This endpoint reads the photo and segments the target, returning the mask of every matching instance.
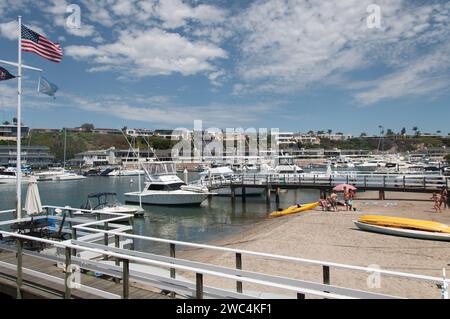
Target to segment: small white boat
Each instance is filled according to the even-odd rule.
[[[105,218],[118,217],[114,213],[127,214],[136,216],[138,215],[142,215],[142,212],[135,207],[124,205],[119,202],[116,197],[117,194],[113,192],[101,192],[99,193],[95,193],[89,194],[85,203],[81,207],[81,209],[86,210],[101,212],[104,220]],[[75,214],[86,216],[93,215],[93,214],[86,212],[79,211]],[[109,215],[107,213],[112,213],[114,214]]]
[[[448,233],[434,232],[417,230],[391,227],[380,226],[364,223],[358,221],[354,221],[354,224],[361,230],[373,232],[390,235],[419,239],[432,240],[446,241],[450,241],[450,234]]]
[[[190,185],[203,185],[207,187],[213,184],[217,185],[217,183],[230,181],[233,177],[234,171],[230,167],[226,166],[215,166],[217,167],[212,167],[198,174],[201,176],[200,180]],[[224,187],[214,188],[214,192],[219,196],[231,196],[231,188],[226,186]],[[245,192],[246,196],[259,195],[264,192],[264,188],[256,188],[246,187]],[[242,196],[242,188],[235,188],[235,196]]]
[[[108,173],[107,176],[134,176],[143,175],[145,174],[144,170],[138,169],[130,169],[118,168]]]
[[[56,175],[54,178],[54,180],[59,181],[80,180],[84,179],[87,177],[80,175],[76,174],[76,173],[65,172],[59,175]]]
[[[124,193],[126,202],[140,203],[154,205],[200,205],[209,195],[213,195],[208,190],[197,187],[194,189],[185,188],[186,184],[176,175],[176,168],[174,163],[170,162],[155,162],[153,163],[148,163],[145,176],[146,178],[145,186],[143,191],[132,192]]]
[[[14,168],[9,167],[0,171],[0,184],[12,184],[16,183],[17,179],[16,169]],[[21,182],[24,183],[28,183],[30,179],[29,178],[28,176],[22,173],[22,177]]]

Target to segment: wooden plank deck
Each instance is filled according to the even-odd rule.
[[[23,298],[48,299],[59,299],[64,297],[64,286],[49,281],[45,279],[40,279],[35,276],[23,274],[23,284],[22,286]],[[56,277],[63,279],[65,275],[62,269],[57,267],[56,263],[31,256],[23,255],[23,267],[37,271]],[[80,274],[81,284],[95,288],[113,294],[122,295],[122,284],[114,281],[110,278],[102,278],[82,273]],[[16,298],[16,271],[11,269],[0,267],[0,292]],[[129,299],[169,299],[168,296],[141,288],[134,287],[130,283],[129,292]],[[72,298],[81,299],[97,299],[102,297],[77,289],[72,289]],[[11,252],[0,251],[0,261],[16,265],[16,254]]]

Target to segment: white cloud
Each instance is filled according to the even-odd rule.
[[[380,0],[376,2],[381,7],[382,19],[381,29],[368,29],[366,23],[367,14],[366,9],[373,0],[350,0],[314,2],[303,0],[289,0],[281,2],[276,0],[257,1],[232,21],[236,33],[240,34],[240,47],[241,56],[237,64],[237,71],[242,81],[235,86],[235,93],[240,94],[251,91],[293,92],[324,84],[337,77],[345,78],[350,82],[352,72],[364,71],[375,65],[381,65],[393,69],[392,77],[395,77],[396,71],[408,68],[404,61],[413,61],[425,58],[432,54],[435,45],[449,40],[450,21],[449,10],[449,3],[427,3],[420,5],[401,0]],[[392,88],[385,98],[406,94],[409,86]],[[442,60],[443,56],[433,56]],[[421,72],[422,77],[429,74]],[[358,95],[359,100],[364,95]]]
[[[450,85],[450,78],[447,76],[450,71],[450,45],[447,44],[439,47],[434,53],[421,58],[415,61],[410,62],[402,68],[382,78],[357,84],[355,88],[364,89],[364,91],[355,94],[356,100],[365,105],[375,103],[382,100],[402,97],[405,96],[415,96],[428,95],[442,91],[447,92]]]
[[[173,73],[180,73],[184,75],[190,75],[202,72],[214,70],[212,62],[219,58],[226,58],[227,54],[224,50],[213,44],[200,41],[192,41],[176,33],[170,33],[156,28],[144,31],[133,31],[127,30],[121,32],[117,41],[109,44],[100,45],[96,47],[90,46],[70,46],[66,48],[66,54],[76,59],[85,60],[98,64],[99,66],[94,67],[94,71],[115,69],[130,72],[135,76],[142,77],[156,75],[167,75]]]
[[[17,41],[18,37],[18,22],[13,20],[13,21],[2,23],[0,23],[0,37],[3,37],[10,40],[14,40]],[[28,27],[40,34],[44,36],[46,36],[45,32],[42,29],[42,28],[34,24],[29,25],[31,24],[23,23]]]
[[[171,104],[169,99],[152,96],[147,97],[141,96],[118,96],[114,95],[91,98],[80,97],[75,95],[67,95],[67,104],[89,112],[98,112],[124,120],[129,120],[171,126],[192,126],[195,120],[201,120],[205,122],[205,125],[221,127],[236,127],[236,125],[242,125],[249,126],[256,123],[273,112],[277,112],[278,104],[274,103],[261,103],[241,105],[224,105],[218,104],[181,106]]]
[[[72,35],[80,37],[89,37],[97,34],[94,26],[83,22],[83,16],[81,11],[81,24],[79,28],[71,27],[67,25],[67,18],[69,15],[66,11],[68,7],[71,3],[65,0],[50,0],[48,5],[43,5],[42,8],[43,11],[50,14],[54,25],[60,27],[64,28],[66,32]]]
[[[209,5],[202,4],[195,7],[193,7],[186,3],[180,0],[162,0],[155,8],[155,12],[164,22],[163,26],[166,28],[177,28],[185,25],[187,19],[189,19],[208,24],[222,22],[226,15],[225,10]]]

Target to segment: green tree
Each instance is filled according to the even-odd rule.
[[[363,132],[360,134],[360,137],[367,137],[367,133]]]
[[[3,122],[3,125],[9,125],[10,123],[10,122],[6,120],[6,121]]]
[[[17,118],[15,117],[13,117],[13,124],[17,124]]]
[[[330,136],[332,133],[332,129],[328,129],[327,132]]]
[[[388,136],[394,136],[395,134],[393,130],[391,129],[387,129],[386,134]]]
[[[400,134],[403,136],[407,135],[406,134],[406,129],[404,126],[401,130]]]
[[[81,125],[81,127],[84,131],[88,132],[92,132],[94,128],[94,125],[90,123],[85,123]]]

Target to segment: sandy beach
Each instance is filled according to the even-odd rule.
[[[442,269],[449,264],[450,243],[446,242],[419,240],[360,231],[353,223],[361,214],[378,214],[432,220],[450,224],[450,210],[444,210],[440,215],[432,211],[433,203],[429,200],[430,194],[387,193],[384,201],[377,200],[378,193],[367,192],[358,195],[355,201],[357,212],[324,212],[317,210],[279,218],[267,219],[240,233],[211,243],[211,244],[261,252],[361,266],[377,265],[383,269],[442,277]],[[369,288],[367,284],[368,273],[335,269],[331,268],[331,284],[346,287],[410,298],[440,298],[440,290],[436,284],[412,280],[382,276],[379,287]],[[316,265],[296,264],[246,256],[243,256],[243,269],[318,282],[322,282],[322,268]],[[187,249],[178,254],[179,257],[231,267],[235,266],[234,255],[207,250]],[[244,290],[275,293],[281,297],[295,297],[295,293],[284,291],[274,291],[263,286],[244,284]],[[204,284],[230,288],[235,288],[235,282],[206,275]],[[192,278],[191,273],[182,275]]]

